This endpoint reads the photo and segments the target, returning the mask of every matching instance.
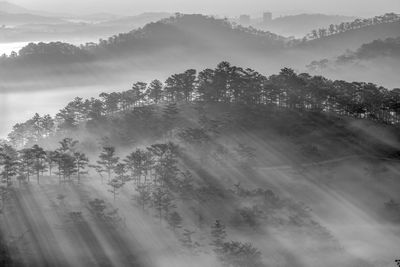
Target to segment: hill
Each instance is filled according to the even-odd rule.
[[[48,81],[44,85],[51,87],[60,85],[64,82],[57,78],[49,78],[60,73],[68,73],[62,77],[71,84],[88,84],[95,80],[100,83],[115,80],[124,83],[129,83],[128,79],[137,73],[147,75],[151,72],[156,72],[165,77],[168,73],[164,73],[166,65],[174,71],[181,71],[185,66],[181,62],[181,58],[188,65],[194,68],[214,65],[221,61],[226,60],[242,65],[252,65],[265,72],[274,72],[285,66],[290,66],[297,69],[303,69],[312,60],[336,56],[353,47],[357,48],[363,44],[381,37],[396,36],[400,35],[398,18],[389,14],[371,19],[367,19],[360,24],[353,22],[333,27],[332,33],[328,35],[322,33],[327,31],[321,31],[322,37],[317,39],[291,40],[273,33],[261,31],[255,29],[232,25],[228,21],[200,15],[186,15],[178,14],[177,16],[150,23],[141,28],[125,33],[118,34],[98,42],[73,47],[73,51],[88,55],[80,59],[69,52],[65,54],[57,49],[71,46],[67,44],[60,45],[55,42],[51,44],[31,44],[20,56],[16,55],[2,60],[0,64],[1,74],[8,88],[21,88],[28,85],[22,83],[24,78],[34,73]],[[83,32],[95,32],[92,26],[76,25]],[[389,87],[394,84],[378,80]],[[35,84],[29,84],[28,88],[36,88]],[[350,75],[347,79],[355,80]],[[32,64],[37,67],[31,69]]]
[[[29,14],[41,16],[52,17],[63,17],[68,16],[67,14],[60,12],[62,13],[53,13],[44,11],[28,9],[22,6],[5,1],[0,1],[0,11],[2,12],[14,14]]]
[[[140,26],[153,22],[155,22],[173,16],[173,14],[165,12],[147,12],[138,15],[132,16],[126,16],[107,20],[102,22],[102,25],[108,26],[112,26],[123,25],[129,29],[124,31],[130,31],[139,27]]]
[[[0,24],[6,26],[13,26],[27,24],[50,24],[65,23],[65,21],[61,19],[52,17],[48,17],[36,15],[28,14],[17,14],[1,12],[0,10]]]
[[[347,22],[352,21],[356,18],[352,17],[334,15],[316,14],[298,14],[300,15],[284,16],[275,18],[268,22],[261,22],[254,24],[254,27],[264,30],[270,31],[284,36],[293,36],[297,38],[301,38],[310,32],[314,29],[319,28],[326,27],[331,24],[338,24],[342,22]]]
[[[6,1],[0,1],[0,11],[3,12],[7,13],[16,14],[30,13],[30,10],[27,9],[18,5],[10,3]]]
[[[53,74],[61,72],[72,74],[63,78],[76,82],[88,78],[87,73],[94,74],[107,73],[108,79],[116,75],[119,78],[124,79],[136,71],[163,71],[167,65],[174,70],[182,69],[183,65],[178,59],[185,59],[185,63],[194,67],[215,64],[226,59],[244,63],[251,62],[255,65],[264,65],[265,59],[270,56],[275,57],[284,47],[286,39],[280,36],[267,32],[258,31],[254,29],[233,26],[227,21],[199,15],[180,15],[154,23],[150,23],[143,27],[124,34],[119,34],[103,40],[96,44],[93,42],[71,50],[90,56],[79,59],[71,53],[65,53],[58,49],[65,47],[72,47],[68,44],[61,45],[56,42],[48,44],[31,44],[18,55],[6,58],[0,61],[1,76],[11,86],[25,77],[27,73],[35,72],[45,79],[49,79]],[[277,64],[281,65],[283,63],[271,61],[271,64],[267,66],[270,70],[275,69]],[[51,79],[53,83],[59,79]],[[36,66],[33,70],[32,65]]]
[[[355,51],[348,51],[344,54],[330,59],[324,59],[312,62],[307,66],[310,71],[314,73],[318,73],[336,78],[340,77],[344,79],[348,78],[347,74],[354,78],[362,80],[368,80],[372,82],[383,84],[392,87],[399,87],[400,81],[396,71],[400,65],[400,37],[397,38],[390,38],[383,40],[376,40],[370,43],[364,44]]]
[[[364,20],[356,20],[350,23],[343,23],[339,25],[333,25],[328,29],[324,29],[314,30],[310,37],[315,39],[302,42],[297,47],[304,51],[314,51],[318,56],[329,57],[344,53],[347,50],[355,50],[365,43],[369,43],[378,39],[395,38],[400,36],[400,17],[395,14],[386,14],[386,15]]]
[[[172,266],[231,266],[235,267],[294,266],[320,267],[385,266],[393,263],[399,249],[399,156],[400,142],[398,133],[399,113],[396,92],[381,90],[370,84],[326,80],[322,77],[298,74],[287,68],[268,78],[250,69],[245,69],[223,62],[215,68],[203,70],[198,74],[193,70],[171,75],[164,84],[155,80],[149,85],[139,82],[126,91],[102,93],[98,99],[76,98],[59,111],[56,117],[35,115],[25,123],[17,124],[8,142],[0,144],[0,163],[2,170],[3,196],[7,193],[2,210],[5,219],[0,221],[1,230],[13,236],[3,236],[3,250],[4,260],[31,266],[56,265],[60,266],[103,265],[164,267],[172,262]],[[379,110],[383,102],[396,110]],[[88,160],[92,169],[87,173]],[[15,236],[19,242],[11,242]]]

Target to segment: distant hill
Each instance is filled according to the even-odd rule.
[[[102,22],[106,21],[119,19],[121,16],[115,14],[107,13],[93,13],[89,14],[76,16],[72,16],[69,18],[73,19],[87,21]]]
[[[148,24],[142,28],[126,33],[113,36],[96,44],[91,43],[78,47],[56,42],[49,44],[32,44],[21,50],[20,55],[7,58],[0,59],[0,70],[2,78],[14,82],[22,77],[30,78],[28,74],[37,73],[47,79],[60,73],[87,77],[86,73],[94,74],[100,71],[111,76],[115,74],[119,75],[126,72],[133,73],[137,70],[153,71],[163,69],[167,66],[177,71],[188,64],[194,67],[204,67],[223,60],[230,60],[247,64],[251,62],[255,65],[265,65],[265,60],[277,55],[284,47],[286,39],[278,35],[249,28],[235,27],[225,20],[217,19],[200,15],[179,15],[153,23]],[[271,61],[268,68],[280,69]],[[67,79],[73,77],[67,75],[62,79]],[[74,77],[73,82],[79,82]],[[53,82],[59,79],[52,79]]]
[[[62,23],[66,22],[61,19],[52,17],[38,16],[40,15],[25,14],[7,13],[0,11],[0,25],[2,25],[9,26],[9,25],[13,26],[27,24],[49,24]]]
[[[10,3],[6,1],[0,1],[0,11],[3,12],[15,14],[27,13],[31,13],[30,10],[27,9],[18,5]]]
[[[396,38],[390,38],[383,40],[377,40],[363,45],[354,51],[349,51],[339,56],[312,61],[307,67],[309,71],[338,78],[347,79],[351,77],[355,79],[361,79],[383,84],[390,87],[400,87],[400,79],[398,75],[398,70],[400,67],[400,37]]]
[[[315,28],[327,27],[331,24],[337,24],[343,22],[351,21],[357,18],[353,17],[335,15],[314,14],[301,14],[297,15],[279,17],[274,19],[269,22],[260,22],[254,25],[257,28],[270,31],[284,36],[294,36],[299,38],[305,35]]]
[[[363,20],[359,20],[349,23],[343,23],[339,25],[332,25],[332,34],[329,34],[329,28],[314,30],[314,34],[320,37],[300,43],[297,48],[303,51],[311,51],[317,55],[323,55],[323,57],[329,57],[336,56],[343,53],[347,50],[353,50],[357,49],[362,45],[373,41],[379,39],[394,38],[400,36],[400,16],[392,13],[382,16]]]
[[[144,13],[134,16],[127,16],[111,19],[103,22],[100,24],[109,26],[112,25],[121,25],[123,24],[132,29],[136,28],[138,24],[143,25],[152,22],[159,21],[159,20],[173,16],[173,14],[165,12],[146,12],[148,13]]]
[[[285,38],[269,32],[258,31],[254,29],[241,27],[234,27],[228,21],[200,15],[179,15],[153,23],[148,24],[142,28],[123,34],[115,35],[107,40],[103,40],[94,50],[96,52],[105,50],[120,53],[128,50],[130,54],[136,51],[154,51],[159,48],[166,49],[171,48],[195,51],[207,51],[210,53],[243,52],[242,53],[253,51],[253,49],[261,50],[264,54],[276,49],[283,48]]]

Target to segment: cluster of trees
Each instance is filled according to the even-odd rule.
[[[8,136],[9,140],[17,147],[22,147],[28,143],[33,143],[43,138],[49,137],[54,133],[55,127],[55,120],[49,115],[40,116],[37,112],[32,118],[23,123],[18,123],[14,125],[12,132]]]
[[[29,182],[32,176],[36,176],[37,184],[46,171],[51,176],[53,173],[59,176],[59,179],[70,180],[75,177],[79,180],[83,174],[86,174],[85,168],[87,167],[89,161],[85,154],[79,151],[77,147],[78,142],[70,138],[64,138],[59,144],[59,148],[53,151],[51,150],[46,150],[38,145],[34,145],[28,148],[24,148],[20,150],[16,150],[13,146],[6,144],[0,144],[0,172],[2,184],[7,187],[11,186],[14,178],[15,178],[21,183],[27,181]]]
[[[212,246],[214,251],[223,265],[229,267],[261,267],[265,266],[262,261],[261,252],[250,243],[244,243],[236,241],[226,242],[227,237],[226,228],[224,224],[220,221],[216,220],[212,227],[211,233],[212,237],[212,241],[210,245]]]
[[[117,156],[114,146],[106,146],[103,147],[96,165],[91,165],[103,178],[104,174],[107,178],[107,185],[110,186],[110,191],[115,199],[118,194],[120,189],[128,183],[134,184],[136,192],[135,197],[137,204],[143,210],[150,208],[154,210],[156,216],[160,221],[165,220],[173,231],[178,234],[177,230],[183,227],[183,219],[180,214],[176,211],[178,199],[196,199],[201,189],[196,190],[191,175],[188,171],[182,172],[178,167],[181,154],[179,146],[171,142],[162,144],[154,144],[144,149],[137,149],[129,154],[123,159]],[[212,239],[211,246],[221,262],[225,266],[244,267],[242,266],[257,267],[264,266],[262,262],[261,253],[249,243],[226,241],[227,236],[224,225],[218,219],[212,227],[211,234]],[[193,238],[194,231],[183,229],[180,240],[185,247],[191,250],[195,250],[199,245]]]
[[[142,82],[135,83],[129,91],[106,93],[100,94],[100,99],[93,98],[84,100],[77,97],[58,113],[54,119],[47,115],[42,118],[38,115],[24,123],[15,125],[9,136],[14,145],[20,146],[47,136],[55,131],[67,131],[76,129],[81,122],[103,119],[107,116],[133,109],[138,106],[164,103],[189,102],[199,102],[232,103],[246,105],[266,105],[303,111],[327,112],[360,118],[368,118],[391,124],[399,124],[400,114],[400,89],[389,90],[371,83],[359,82],[348,82],[340,80],[333,81],[320,76],[312,76],[306,73],[297,74],[291,68],[284,68],[278,75],[265,76],[252,69],[233,66],[227,62],[222,62],[214,69],[206,69],[198,73],[192,69],[171,76],[163,83],[156,79],[149,84]]]
[[[360,60],[368,60],[381,57],[384,57],[393,59],[400,58],[400,37],[396,38],[388,38],[384,40],[378,39],[366,44],[364,44],[355,51],[347,51],[346,53],[339,56],[333,60],[324,59],[317,61],[313,61],[306,67],[313,71],[316,71],[328,68],[336,64],[346,64],[356,62]]]
[[[357,51],[343,55],[338,57],[337,62],[339,63],[343,63],[357,59],[369,59],[378,57],[382,57],[399,58],[400,56],[400,37],[396,38],[388,38],[384,40],[375,40],[372,42],[367,44],[363,44]]]
[[[143,210],[150,205],[157,209],[160,219],[163,219],[163,210],[166,218],[170,215],[167,210],[172,206],[172,192],[178,190],[180,173],[178,166],[179,152],[179,146],[171,142],[162,144],[154,144],[144,149],[137,149],[129,154],[123,159],[117,156],[115,147],[109,146],[104,146],[95,165],[89,165],[102,177],[107,176],[107,183],[111,188],[110,192],[113,194],[114,198],[118,195],[120,189],[128,182],[133,182],[138,193],[138,202]]]
[[[23,60],[30,59],[32,60],[39,59],[42,61],[59,63],[68,60],[68,62],[74,61],[86,61],[92,58],[92,56],[87,50],[82,47],[78,47],[74,45],[68,43],[60,42],[52,42],[48,43],[40,42],[38,43],[30,43],[21,49],[20,49],[18,53],[14,51],[8,56],[4,53],[0,58],[0,63],[12,62],[17,59],[22,61]]]
[[[344,22],[336,25],[332,24],[327,28],[323,28],[312,30],[312,32],[307,35],[303,38],[303,41],[311,40],[321,38],[332,35],[342,33],[347,31],[361,28],[373,25],[376,25],[386,23],[391,23],[400,21],[400,15],[393,13],[388,13],[381,16],[376,16],[372,18],[364,19],[357,19],[351,22]]]

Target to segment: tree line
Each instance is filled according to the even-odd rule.
[[[46,174],[47,172],[49,176],[56,174],[60,180],[70,180],[75,177],[79,180],[81,176],[87,173],[85,170],[89,161],[88,157],[77,148],[79,142],[70,138],[66,138],[59,142],[59,147],[55,150],[46,150],[42,147],[36,144],[31,147],[26,147],[22,149],[18,150],[14,147],[5,143],[0,145],[0,174],[4,185],[9,186],[11,185],[14,177],[20,184],[24,182],[30,182],[31,177],[36,177],[37,183],[40,184],[40,178]]]
[[[313,30],[303,38],[303,42],[310,40],[318,39],[337,34],[343,33],[347,31],[353,30],[369,26],[387,23],[400,22],[400,15],[393,13],[388,13],[381,16],[376,16],[372,18],[362,19],[359,18],[351,22],[343,22],[339,24],[332,24],[327,28],[321,28]]]
[[[400,89],[390,90],[372,83],[360,82],[348,82],[341,80],[331,80],[321,76],[312,76],[306,73],[297,74],[293,69],[287,68],[282,69],[279,74],[272,75],[268,77],[252,69],[234,66],[227,62],[222,62],[214,69],[205,69],[198,73],[193,68],[177,74],[173,74],[163,82],[156,79],[149,83],[137,82],[128,91],[105,93],[101,93],[98,98],[84,99],[77,97],[58,112],[54,118],[49,115],[42,116],[35,114],[33,118],[23,123],[16,124],[8,136],[9,141],[16,147],[22,147],[27,144],[31,144],[59,132],[70,131],[78,128],[81,123],[91,121],[98,121],[121,112],[132,110],[136,107],[158,104],[170,104],[180,102],[230,103],[244,105],[265,105],[300,111],[327,112],[343,116],[352,116],[358,118],[370,119],[389,124],[398,124],[400,120]]]

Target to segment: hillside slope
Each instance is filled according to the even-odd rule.
[[[132,110],[114,114],[95,122],[85,123],[72,132],[62,132],[41,142],[46,149],[57,148],[55,142],[67,135],[79,140],[79,148],[90,156],[91,162],[95,162],[103,144],[115,146],[118,156],[122,159],[133,151],[147,148],[158,153],[155,144],[171,146],[171,142],[179,146],[179,152],[172,162],[178,170],[172,184],[167,187],[173,203],[159,213],[155,202],[144,204],[135,176],[130,177],[114,196],[111,182],[92,171],[85,177],[62,177],[43,175],[38,186],[35,182],[23,181],[14,189],[5,209],[6,219],[0,221],[2,229],[19,239],[12,248],[12,258],[24,266],[60,265],[71,266],[95,264],[147,266],[151,267],[184,266],[224,266],[223,262],[231,262],[234,267],[251,266],[345,266],[384,266],[393,263],[399,248],[397,210],[384,205],[392,199],[399,202],[397,193],[400,187],[397,175],[400,169],[398,161],[389,158],[387,153],[400,147],[396,129],[371,122],[340,118],[323,114],[217,103],[178,104],[176,112],[164,105],[137,107]],[[234,243],[225,243],[226,255],[214,249],[216,219],[224,225],[225,235],[221,234],[221,240]],[[157,190],[158,181],[152,178],[152,169],[149,174],[139,179],[139,185],[149,183],[150,190]],[[242,246],[247,244],[242,256],[232,246]],[[174,211],[181,215],[171,221],[167,215]],[[303,243],[300,247],[293,243]]]
[[[304,44],[299,45],[298,49],[304,51],[315,51],[316,56],[331,57],[336,55],[345,53],[348,50],[354,50],[358,48],[362,45],[378,39],[395,38],[400,36],[400,21],[395,22],[378,24],[376,25],[372,25],[352,30],[318,39],[309,41]]]
[[[293,36],[297,38],[301,38],[313,30],[313,29],[325,27],[329,26],[331,24],[338,24],[343,22],[347,22],[351,21],[355,19],[354,17],[341,16],[337,15],[313,14],[300,14],[298,15],[284,16],[275,18],[270,21],[265,23],[261,23],[254,25],[254,27],[269,31],[285,36]]]

